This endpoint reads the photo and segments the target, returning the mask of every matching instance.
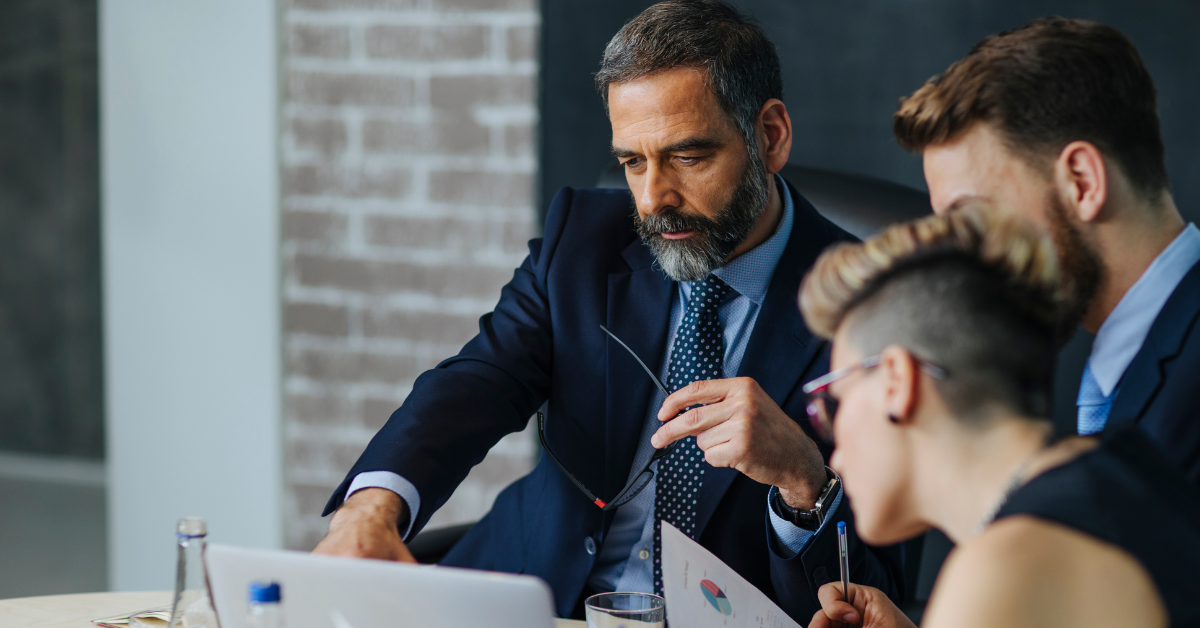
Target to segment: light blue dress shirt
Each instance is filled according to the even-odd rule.
[[[780,176],[776,178],[783,201],[783,214],[776,231],[768,240],[712,272],[735,290],[717,310],[723,327],[723,339],[726,353],[723,366],[725,378],[736,377],[776,266],[788,243],[794,221],[794,206],[786,184]],[[655,484],[653,480],[637,497],[619,508],[600,549],[588,583],[594,591],[622,591],[653,592],[653,553]],[[768,506],[776,538],[769,539],[774,549],[788,559],[801,550],[814,533],[800,528],[774,515]],[[647,411],[639,446],[629,475],[641,469],[654,450],[649,438],[663,425],[656,416],[666,397],[657,389]],[[666,348],[659,375],[662,382],[667,380],[671,349],[691,292],[691,284],[680,281],[672,303]],[[841,500],[839,495],[832,508]]]
[[[1151,327],[1169,298],[1183,278],[1200,259],[1200,232],[1194,224],[1189,225],[1159,254],[1139,279],[1125,294],[1097,332],[1087,366],[1102,396],[1111,399],[1128,367],[1142,347]]]
[[[783,213],[777,230],[768,240],[712,272],[735,290],[718,309],[725,344],[724,377],[736,376],[776,266],[788,243],[794,220],[794,207],[786,182],[776,176],[783,203]],[[595,591],[622,591],[653,592],[653,547],[655,482],[651,481],[637,497],[618,508],[608,532],[599,550],[588,584]],[[407,540],[420,507],[420,496],[415,487],[403,477],[387,471],[372,471],[356,475],[347,492],[347,496],[362,488],[377,487],[392,490],[405,500],[413,514],[404,536]],[[767,503],[775,535],[769,541],[776,552],[788,559],[798,553],[815,533],[801,529],[773,514]],[[657,412],[666,398],[657,390],[649,406],[630,474],[641,469],[654,451],[649,438],[662,424],[657,418]],[[662,382],[667,380],[670,352],[691,291],[690,282],[679,282],[672,304],[666,349],[659,375]],[[828,512],[835,511],[841,500],[840,492]]]

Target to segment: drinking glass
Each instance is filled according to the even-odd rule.
[[[623,592],[596,594],[585,599],[586,618],[588,628],[665,628],[665,600],[659,596],[645,593]]]

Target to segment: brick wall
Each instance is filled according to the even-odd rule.
[[[282,230],[286,544],[293,549],[310,549],[327,529],[318,512],[370,438],[405,397],[418,374],[454,352],[477,331],[477,317],[492,308],[502,287],[522,259],[534,226],[537,35],[539,16],[534,0],[285,0],[282,16]],[[506,437],[470,476],[430,525],[472,520],[486,512],[499,489],[529,470],[535,452],[531,431]]]

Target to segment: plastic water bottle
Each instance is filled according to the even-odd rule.
[[[200,517],[191,516],[182,518],[178,521],[176,533],[177,543],[177,559],[176,582],[171,618],[169,624],[169,628],[219,628],[216,616],[208,593],[206,572],[203,557],[207,528],[205,520]]]
[[[247,628],[283,628],[281,612],[281,589],[279,584],[275,582],[266,583],[254,582],[249,585],[249,610],[247,620]]]

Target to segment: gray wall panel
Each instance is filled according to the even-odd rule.
[[[88,457],[103,456],[103,411],[101,339],[98,183],[98,135],[95,0],[7,0],[0,4],[0,449]]]
[[[919,159],[901,151],[891,137],[890,119],[898,100],[967,52],[972,44],[987,34],[1020,26],[1032,18],[1052,14],[1095,19],[1123,29],[1137,44],[1158,83],[1162,121],[1174,191],[1183,212],[1193,220],[1200,217],[1200,126],[1195,120],[1200,84],[1194,77],[1200,65],[1200,41],[1194,35],[1200,20],[1200,3],[1179,0],[1139,3],[1114,1],[946,0],[851,0],[842,2],[746,0],[734,3],[756,16],[779,49],[784,69],[785,96],[795,129],[792,162],[871,175],[924,188]],[[591,81],[604,46],[621,24],[651,3],[626,0],[597,3],[546,0],[543,5],[541,148],[543,206],[560,186],[593,184],[597,171],[612,159],[606,154],[611,131]]]

